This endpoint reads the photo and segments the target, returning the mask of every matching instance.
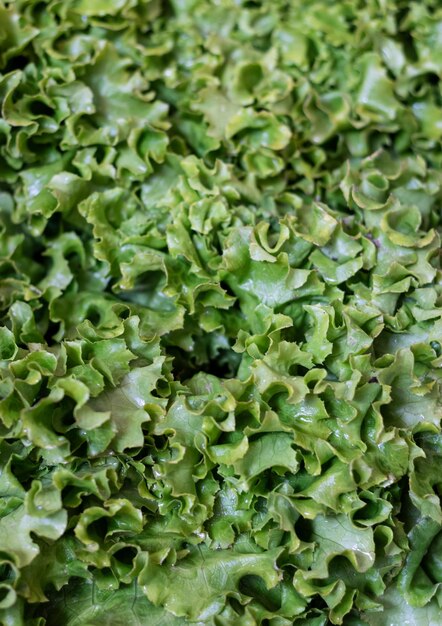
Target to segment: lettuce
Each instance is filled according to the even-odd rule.
[[[442,412],[441,131],[442,11],[435,1],[306,2],[225,0],[0,0],[0,624],[6,626],[193,625],[200,626],[371,626],[411,624],[437,626],[442,609]]]

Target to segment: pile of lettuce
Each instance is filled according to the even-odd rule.
[[[0,8],[0,620],[1,626],[326,626],[441,625],[442,604],[442,284],[440,236],[442,231],[442,6],[434,0],[2,0]]]

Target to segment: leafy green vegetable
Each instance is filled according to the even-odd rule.
[[[436,0],[409,1],[168,0],[0,0],[0,626],[186,625],[213,626],[439,625],[442,612],[442,279],[441,262],[442,10]]]
[[[151,604],[143,594],[139,593],[134,585],[120,588],[118,594],[111,590],[100,590],[89,583],[72,587],[72,592],[69,596],[69,603],[62,595],[54,601],[47,624],[58,624],[62,623],[71,626],[105,626],[111,624],[115,626],[135,626],[146,623],[156,626],[178,626],[184,623],[181,619],[176,618],[165,610]]]

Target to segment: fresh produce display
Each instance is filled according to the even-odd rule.
[[[3,0],[0,4],[0,620],[1,626],[440,626],[442,622],[442,284],[440,236],[442,231],[442,4],[437,0]]]

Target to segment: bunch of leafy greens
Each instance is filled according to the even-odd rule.
[[[442,9],[439,0],[3,0],[0,7],[0,621],[3,626],[176,626],[189,624],[213,626],[440,625],[442,600],[442,400],[442,277],[440,262],[442,183]]]

